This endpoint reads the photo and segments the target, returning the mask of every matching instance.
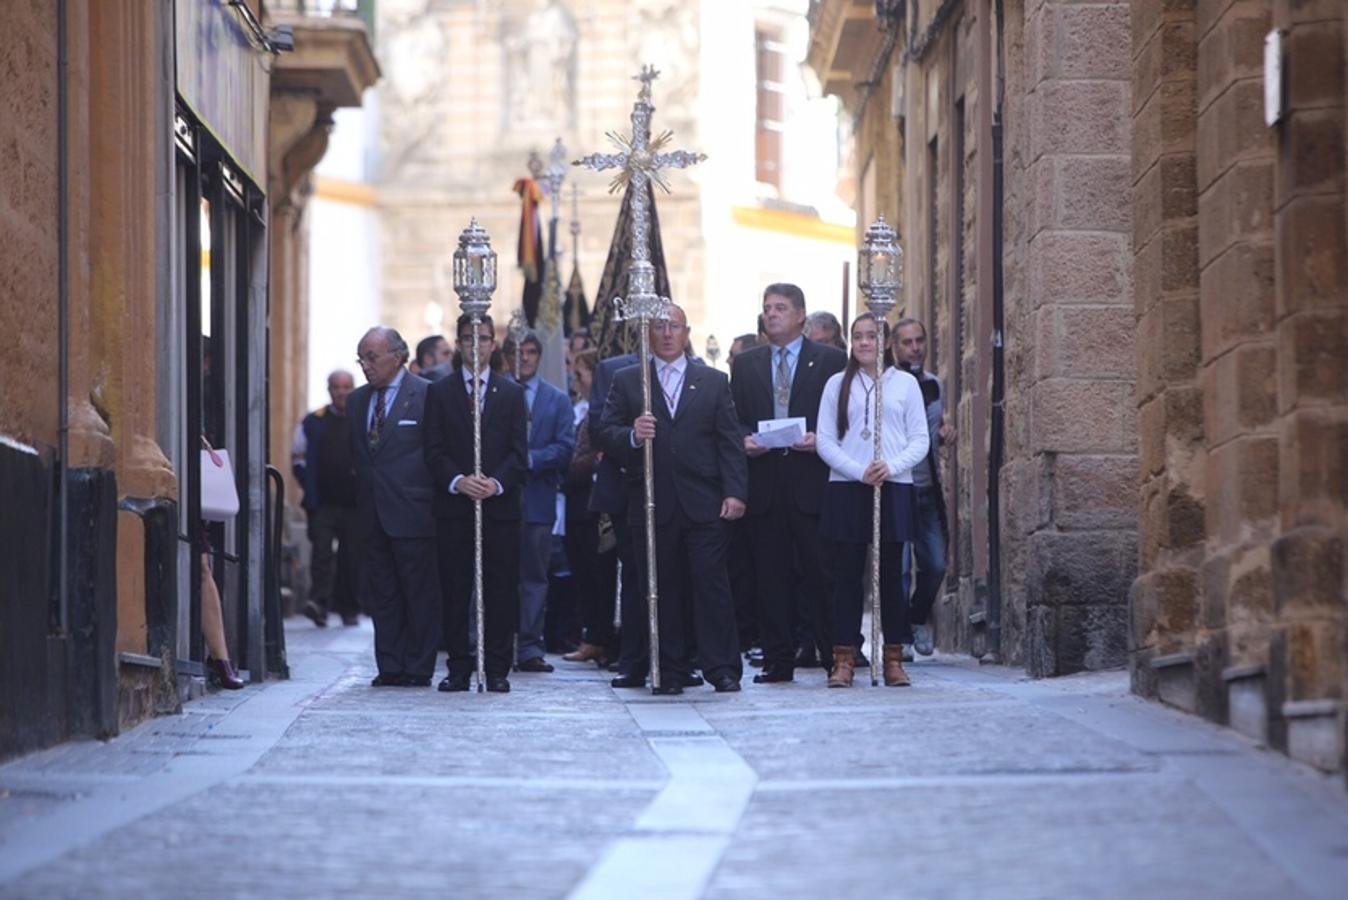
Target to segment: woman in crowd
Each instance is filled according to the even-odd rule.
[[[876,486],[881,486],[881,519],[880,552],[884,679],[886,686],[905,686],[911,683],[902,665],[902,645],[912,641],[907,600],[901,589],[902,546],[914,537],[917,510],[910,470],[927,456],[929,441],[925,410],[919,384],[913,376],[894,367],[886,350],[882,367],[877,367],[880,354],[879,322],[869,313],[859,316],[851,327],[851,351],[846,368],[829,379],[823,390],[817,424],[817,452],[830,468],[830,479],[824,497],[820,529],[833,570],[832,622],[834,635],[857,635],[861,628],[866,555],[873,538],[873,494]],[[854,675],[855,647],[834,645],[829,687],[851,687]],[[883,409],[876,409],[876,378],[882,378]],[[875,429],[879,430],[882,443],[880,458],[875,458]]]

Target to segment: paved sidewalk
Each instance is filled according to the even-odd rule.
[[[695,689],[676,699],[611,689],[598,669],[562,663],[553,675],[514,675],[511,695],[440,694],[433,690],[371,689],[370,627],[319,631],[300,619],[287,630],[294,680],[205,698],[180,716],[154,720],[109,743],[72,743],[0,766],[0,897],[162,896],[206,892],[235,896],[692,897],[1341,897],[1348,880],[1348,802],[1340,781],[1316,775],[1231,733],[1131,697],[1122,672],[1037,682],[954,657],[915,663],[911,690],[871,688],[865,674],[851,691],[826,691],[820,670],[804,670],[793,685],[752,686],[736,696]]]

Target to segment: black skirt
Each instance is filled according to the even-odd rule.
[[[831,481],[826,485],[820,521],[820,535],[825,542],[857,543],[870,544],[873,536],[872,516],[874,488],[861,482]],[[881,494],[881,538],[884,543],[912,542],[916,533],[917,511],[915,492],[911,484],[885,482]]]

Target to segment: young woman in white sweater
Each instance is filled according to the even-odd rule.
[[[822,393],[817,428],[817,453],[831,468],[821,516],[820,530],[833,576],[832,621],[834,639],[832,671],[828,687],[850,687],[854,676],[854,648],[841,642],[861,631],[866,551],[873,538],[872,514],[874,487],[882,484],[880,557],[884,679],[887,686],[905,686],[911,683],[902,665],[902,645],[912,641],[907,602],[900,585],[903,544],[914,539],[916,506],[911,469],[928,455],[929,434],[920,386],[913,376],[894,367],[886,350],[882,392],[883,411],[876,408],[875,388],[879,353],[878,320],[868,312],[855,319],[851,329],[851,353],[845,370],[830,377]],[[881,459],[875,460],[874,432],[878,427],[882,438]]]

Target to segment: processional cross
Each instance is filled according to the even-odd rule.
[[[651,139],[651,87],[659,72],[648,64],[635,79],[642,84],[631,114],[631,137],[613,131],[606,134],[618,153],[594,153],[572,164],[596,171],[618,170],[610,184],[610,194],[629,186],[631,193],[631,227],[632,249],[627,298],[613,298],[616,319],[635,323],[639,333],[643,415],[651,415],[649,324],[654,319],[668,319],[670,300],[655,293],[655,271],[650,259],[650,215],[648,186],[652,181],[668,194],[669,186],[662,174],[663,169],[686,168],[706,159],[704,154],[681,150],[664,151],[673,134],[668,130]],[[650,635],[650,667],[653,689],[660,688],[658,596],[654,518],[653,446],[649,440],[643,444],[648,616]]]

